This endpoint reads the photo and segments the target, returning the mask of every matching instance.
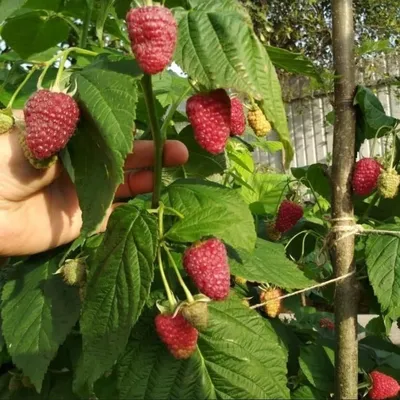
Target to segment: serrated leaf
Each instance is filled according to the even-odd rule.
[[[40,12],[33,12],[31,13],[26,13],[8,20],[2,29],[2,37],[21,57],[26,58],[34,54],[42,52],[50,48],[67,39],[70,28],[68,24],[61,18],[57,17],[42,18]]]
[[[127,343],[131,329],[140,315],[149,293],[154,274],[153,264],[157,243],[157,226],[155,218],[145,211],[141,211],[132,205],[125,205],[117,208],[111,216],[102,244],[90,266],[90,279],[88,283],[84,307],[80,323],[83,340],[83,356],[77,372],[77,386],[91,385],[106,371],[111,368],[118,357],[124,349]]]
[[[135,80],[129,76],[110,71],[105,71],[94,68],[85,70],[74,76],[77,81],[80,105],[84,110],[84,116],[77,133],[68,144],[68,149],[74,170],[75,182],[82,211],[83,224],[81,232],[83,236],[93,233],[102,221],[108,208],[112,204],[117,187],[124,181],[123,165],[128,154],[132,149],[133,143],[133,135],[137,97]]]
[[[183,142],[189,151],[189,159],[187,163],[180,168],[183,170],[185,178],[205,178],[215,174],[223,173],[227,167],[227,159],[225,153],[217,155],[213,155],[201,148],[195,140],[192,127],[188,126],[181,131],[177,138],[179,141]]]
[[[153,88],[155,96],[163,107],[173,104],[179,100],[180,100],[183,94],[189,95],[192,90],[187,78],[181,77],[171,71],[167,70],[159,74],[154,76],[153,81]]]
[[[162,399],[192,399],[197,400],[223,398],[271,398],[288,399],[289,395],[286,385],[286,355],[280,344],[278,337],[269,324],[256,313],[243,306],[237,298],[231,298],[226,301],[209,303],[210,321],[207,331],[199,335],[198,350],[189,360],[179,361],[173,358],[157,337],[154,328],[153,317],[136,326],[126,352],[117,366],[119,397],[133,399],[153,398]]]
[[[322,391],[333,392],[334,382],[334,366],[331,360],[333,352],[330,348],[325,347],[315,344],[314,344],[301,347],[299,361],[300,367],[309,382],[316,388]]]
[[[305,276],[296,264],[287,259],[283,245],[263,240],[258,238],[256,242],[255,250],[251,253],[240,250],[228,249],[229,262],[232,274],[238,276],[242,277],[249,281],[264,283],[269,283],[285,289],[300,289],[312,286],[315,282]]]
[[[311,386],[308,386],[304,385],[306,386],[301,386],[294,391],[291,396],[291,400],[325,400],[329,397],[329,393],[320,391]]]
[[[189,11],[177,10],[175,14],[179,28],[179,40],[175,55],[175,60],[189,76],[197,81],[209,90],[222,87],[231,88],[237,91],[249,94],[258,100],[263,111],[277,133],[285,149],[285,164],[288,166],[293,157],[293,153],[279,81],[277,75],[266,50],[254,33],[253,28],[244,13],[228,11],[222,12],[205,11],[201,8]]]
[[[375,294],[381,306],[383,312],[390,315],[394,320],[400,317],[400,237],[385,235],[370,235],[366,243],[365,257],[367,266],[368,275]],[[388,229],[396,231],[400,229],[396,226],[386,226],[379,229]]]
[[[316,193],[320,194],[324,198],[329,200],[331,197],[331,186],[328,173],[328,166],[320,163],[316,163],[311,165],[302,167],[292,168],[291,171],[294,177],[299,180],[302,179],[302,183],[306,186],[313,189]]]
[[[23,7],[27,0],[1,0],[0,3],[0,21],[4,21],[16,11],[21,8]]]
[[[377,136],[380,137],[388,133],[391,128],[400,122],[398,119],[386,115],[383,106],[377,96],[368,88],[361,85],[357,87],[357,91],[355,97],[355,104],[358,105],[359,117],[357,120],[358,140],[363,141],[366,139],[373,139],[380,128],[382,128]]]
[[[321,77],[317,69],[311,60],[306,57],[301,53],[297,53],[290,51],[286,49],[270,46],[266,46],[267,51],[270,58],[272,62],[275,66],[293,74],[298,75],[305,75],[313,78],[320,82]]]
[[[279,201],[288,189],[287,185],[288,179],[287,175],[271,173],[256,173],[247,179],[247,183],[253,188],[250,190],[246,187],[241,188],[240,192],[246,203],[249,204],[251,211],[256,214],[262,215],[268,213],[274,214],[277,209]]]
[[[220,238],[233,247],[251,251],[254,247],[256,236],[253,218],[248,208],[235,190],[229,189],[216,184],[207,184],[201,181],[180,180],[169,186],[166,190],[162,201],[167,205],[182,213],[185,217],[174,224],[166,234],[166,238],[178,242],[192,242],[211,235]]]
[[[15,277],[5,285],[2,295],[2,306],[3,332],[9,353],[17,367],[23,370],[24,375],[28,376],[39,393],[42,386],[42,382],[52,359],[56,355],[59,345],[62,344],[79,317],[80,311],[80,304],[77,288],[68,286],[64,283],[59,275],[53,275],[57,270],[61,255],[51,253],[47,255],[32,257],[16,267]]]

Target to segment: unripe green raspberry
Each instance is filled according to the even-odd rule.
[[[389,199],[393,198],[397,195],[399,186],[399,176],[396,170],[392,169],[386,170],[388,171],[383,171],[379,177],[378,184],[378,190],[382,197]]]
[[[14,125],[14,119],[12,115],[12,111],[10,109],[6,108],[7,109],[0,110],[0,135],[9,132]]]
[[[182,314],[185,319],[194,327],[200,331],[205,331],[208,325],[209,314],[208,309],[208,304],[205,302],[195,302],[184,306],[182,309]]]
[[[86,282],[86,263],[84,258],[76,258],[78,259],[67,260],[61,270],[61,273],[65,282],[69,285],[83,287]]]

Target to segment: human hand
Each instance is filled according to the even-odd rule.
[[[69,242],[78,237],[82,224],[82,218],[77,195],[75,188],[60,162],[46,170],[38,170],[32,167],[24,156],[18,141],[17,126],[11,132],[0,136],[0,256],[25,255],[39,253]],[[154,161],[152,141],[134,141],[134,154],[128,155],[125,164],[125,181],[117,190],[115,198],[125,199],[139,194],[151,192],[153,188],[153,173],[147,170],[137,171],[131,170],[151,167]],[[167,141],[164,150],[164,160],[165,166],[177,166],[185,163],[188,158],[188,152],[184,144],[178,141]],[[119,204],[114,204],[108,211],[100,230],[104,230],[112,210]],[[21,119],[23,117],[21,112],[17,112],[16,117]]]

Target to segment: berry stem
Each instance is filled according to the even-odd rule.
[[[367,219],[372,208],[377,202],[379,200],[380,196],[379,192],[376,192],[371,200],[368,205],[367,208],[360,219],[359,223],[366,220]]]
[[[37,84],[37,88],[42,90],[42,86],[43,80],[48,70],[58,59],[63,58],[64,54],[65,54],[69,55],[71,52],[75,52],[79,54],[93,56],[95,57],[99,54],[97,53],[89,50],[83,49],[76,47],[71,47],[59,53],[53,57],[45,63],[45,67],[42,72],[39,78]]]
[[[65,65],[68,58],[69,52],[65,51],[62,55],[60,61],[59,67],[53,87],[58,91],[59,91],[59,88],[63,72],[64,72]]]
[[[155,154],[154,158],[155,162],[154,169],[154,185],[152,201],[152,208],[157,208],[158,207],[161,195],[162,183],[162,173],[163,149],[165,140],[165,136],[160,129],[156,112],[155,99],[152,87],[152,80],[151,75],[144,74],[142,81],[142,86],[151,129],[155,147]]]
[[[13,104],[18,95],[22,89],[31,77],[36,70],[38,69],[37,66],[34,65],[28,73],[22,82],[15,91],[12,96],[8,103],[7,108],[8,109],[12,109]]]
[[[179,97],[175,103],[171,105],[166,115],[162,125],[161,128],[161,132],[163,136],[165,136],[169,125],[175,113],[179,106],[187,95],[192,89],[192,87],[190,86],[184,90]]]
[[[164,243],[162,246],[167,254],[168,257],[176,273],[179,282],[181,286],[184,291],[189,302],[189,303],[193,303],[194,302],[194,298],[184,281],[181,275],[173,257],[168,248]]]
[[[165,290],[166,290],[167,297],[171,308],[175,308],[175,307],[177,303],[170,288],[169,284],[166,277],[163,265],[161,253],[161,247],[159,247],[157,254],[159,267],[161,276]]]

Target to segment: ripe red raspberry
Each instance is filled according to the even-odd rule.
[[[129,38],[130,38],[132,51],[141,69],[147,74],[153,75],[163,71],[171,61],[175,50],[177,39],[177,24],[171,11],[167,8],[160,6],[147,6],[131,9],[127,14],[126,19]]]
[[[321,318],[319,322],[320,327],[323,328],[333,331],[335,328],[335,324],[328,318]]]
[[[281,204],[279,208],[277,218],[276,217],[275,229],[279,232],[283,233],[289,230],[295,226],[298,221],[302,218],[303,214],[303,208],[298,204],[294,202],[288,200],[284,200]]]
[[[379,162],[372,158],[364,158],[356,162],[352,178],[352,183],[353,191],[358,195],[365,196],[371,194],[377,187],[379,177],[381,173],[382,166]]]
[[[391,398],[395,397],[399,393],[400,387],[397,381],[393,378],[389,376],[378,371],[374,371],[370,373],[372,383],[372,387],[370,391],[369,390],[369,395],[370,399],[375,400],[382,400]]]
[[[242,102],[237,98],[231,98],[231,127],[230,134],[233,136],[241,136],[245,132],[246,126],[246,120]]]
[[[223,243],[215,237],[195,244],[186,250],[184,255],[183,262],[184,267],[188,274],[192,279],[199,290],[208,297],[215,300],[223,300],[229,295],[230,285],[230,270],[228,262],[226,249]]]
[[[230,134],[231,124],[231,101],[225,90],[220,89],[207,93],[201,93],[194,95],[188,99],[186,109],[188,118],[193,127],[195,139],[201,147],[210,153],[214,154],[218,154],[224,151],[225,146]]]
[[[167,347],[174,357],[178,359],[186,359],[190,357],[196,349],[198,336],[198,332],[181,314],[177,314],[174,318],[171,314],[158,314],[155,319],[156,330],[161,340]]]
[[[25,105],[24,112],[26,127],[26,143],[33,156],[39,160],[51,157],[65,147],[68,142],[74,133],[79,119],[80,114],[78,106],[74,99],[67,94],[45,90],[40,90],[33,94]]]

